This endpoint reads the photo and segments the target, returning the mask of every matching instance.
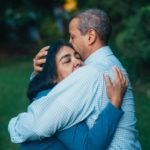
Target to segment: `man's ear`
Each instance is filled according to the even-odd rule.
[[[88,37],[89,45],[91,45],[96,41],[97,37],[97,32],[93,29],[89,29],[88,32]]]

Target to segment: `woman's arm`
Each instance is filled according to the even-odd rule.
[[[118,109],[115,107],[110,103],[108,103],[106,107],[99,117],[98,118],[92,129],[89,129],[86,124],[85,122],[78,123],[78,124],[70,128],[55,134],[56,137],[70,150],[92,150],[90,149],[99,150],[103,150],[107,148],[111,142],[119,121],[122,115],[123,115],[123,111]]]
[[[119,108],[121,104],[121,100],[123,96],[124,91],[125,91],[127,86],[127,82],[125,78],[124,79],[123,74],[116,70],[114,81],[112,84],[110,80],[107,75],[105,78],[108,96],[110,97],[111,103],[108,103],[106,107],[98,118],[92,129],[90,129],[90,131],[85,122],[82,122],[77,124],[70,128],[55,134],[55,136],[58,140],[55,139],[55,144],[50,144],[53,143],[54,136],[50,138],[46,138],[46,143],[44,138],[43,141],[37,141],[36,145],[34,142],[29,142],[22,144],[22,148],[24,148],[23,150],[29,149],[29,147],[36,147],[37,150],[45,150],[45,146],[46,148],[55,149],[59,146],[63,148],[64,148],[64,146],[71,150],[92,150],[90,149],[101,150],[106,149],[109,145],[112,139],[114,134],[117,127],[117,125],[120,119],[123,114],[122,110],[118,109]],[[40,146],[36,146],[39,144],[40,142]]]
[[[98,150],[102,150],[106,149],[109,145],[112,139],[114,134],[117,127],[117,125],[123,113],[122,111],[118,109],[110,103],[108,103],[106,107],[98,118],[96,122],[93,127],[89,130],[88,126],[86,125],[85,121],[82,122],[77,124],[70,128],[57,133],[53,136],[49,138],[44,139],[40,141],[28,141],[24,143],[21,144],[21,150],[34,150],[32,149],[41,150],[53,149],[56,150],[63,150],[67,149],[72,150],[92,150],[90,149]]]
[[[56,134],[56,136],[68,149],[73,150],[92,150],[90,149],[99,150],[103,150],[107,148],[111,142],[112,139],[120,119],[123,114],[123,110],[119,109],[121,105],[121,101],[128,84],[126,79],[122,73],[119,69],[115,67],[114,70],[115,75],[114,78],[114,82],[112,83],[107,75],[105,78],[108,97],[110,98],[111,103],[109,102],[106,107],[103,111],[99,116],[94,125],[89,131],[89,129],[85,123],[86,122],[82,122],[66,130],[60,132]]]

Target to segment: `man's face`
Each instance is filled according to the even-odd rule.
[[[79,29],[78,30],[79,19],[77,18],[73,18],[75,19],[72,19],[69,25],[70,41],[77,52],[79,52],[83,59],[86,57],[84,57],[86,52],[87,52],[88,45],[86,44],[88,44],[87,40],[87,36],[86,35],[82,35]]]

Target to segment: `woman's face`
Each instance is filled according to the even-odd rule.
[[[80,55],[78,54],[80,53],[78,53],[70,47],[68,46],[63,46],[63,48],[62,46],[56,55],[56,63],[57,73],[57,77],[56,81],[57,83],[64,79],[66,77],[71,73],[83,65],[83,62]]]

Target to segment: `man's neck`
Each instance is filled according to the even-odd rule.
[[[92,54],[99,49],[107,45],[103,42],[99,42],[101,43],[95,43],[94,45],[90,46],[89,47],[88,53],[87,51],[86,54],[84,58],[85,61],[91,54]]]

